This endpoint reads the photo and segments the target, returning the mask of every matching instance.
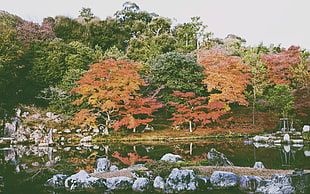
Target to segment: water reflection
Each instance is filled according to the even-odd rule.
[[[0,149],[0,191],[2,187],[7,188],[17,184],[26,184],[30,181],[39,181],[44,182],[54,174],[60,173],[65,174],[71,174],[82,169],[86,169],[89,173],[93,173],[97,157],[105,157],[110,160],[112,165],[116,165],[120,169],[135,164],[151,160],[159,160],[165,153],[171,153],[180,155],[185,159],[189,161],[195,161],[206,160],[206,156],[210,149],[214,148],[225,154],[227,158],[237,166],[245,166],[252,167],[256,161],[262,161],[266,168],[279,169],[288,168],[292,169],[297,168],[310,169],[309,145],[302,146],[298,145],[272,145],[247,142],[243,140],[220,140],[216,139],[214,140],[191,142],[166,142],[161,144],[157,142],[141,144],[136,143],[126,144],[117,143],[109,144],[95,144],[85,143],[74,146],[68,146],[43,147],[18,145]],[[18,193],[16,190],[10,193]],[[29,179],[26,181],[21,179]]]
[[[295,150],[291,150],[291,146],[289,145],[285,145],[284,144],[283,149],[280,149],[280,153],[282,166],[286,167],[290,167],[295,160],[296,160],[295,155],[296,155],[296,151]]]

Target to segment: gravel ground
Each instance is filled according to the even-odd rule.
[[[238,175],[239,176],[247,175],[252,176],[258,176],[264,178],[269,178],[274,174],[292,174],[293,170],[285,170],[265,169],[259,169],[247,167],[227,166],[226,167],[210,166],[189,166],[191,167],[186,167],[183,169],[193,169],[198,170],[198,176],[203,176],[210,177],[214,171],[227,171],[232,172]],[[135,168],[125,169],[121,170],[112,172],[96,173],[92,174],[92,176],[102,178],[108,178],[122,176],[132,178],[131,171],[132,170],[146,170],[146,168],[142,167],[133,167]],[[310,172],[310,170],[305,170],[305,172]]]

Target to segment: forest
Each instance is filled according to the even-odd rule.
[[[90,8],[81,8],[78,18],[69,18],[64,16],[46,17],[41,24],[25,20],[11,13],[0,11],[0,114],[3,126],[7,118],[14,116],[16,109],[31,105],[46,111],[61,115],[63,128],[74,127],[91,128],[102,127],[107,135],[109,131],[128,130],[132,132],[140,131],[151,126],[155,128],[163,123],[171,125],[171,130],[185,129],[189,131],[218,128],[222,130],[265,129],[273,130],[277,127],[281,118],[288,118],[297,129],[310,122],[310,54],[307,50],[295,45],[285,48],[273,45],[246,46],[246,39],[229,33],[225,39],[215,38],[198,16],[192,17],[189,23],[173,24],[172,19],[142,10],[136,3],[126,2],[121,10],[103,20],[95,16]]]

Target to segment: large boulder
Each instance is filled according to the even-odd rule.
[[[180,170],[176,168],[174,168],[166,180],[165,187],[165,192],[168,193],[177,193],[189,191],[194,191],[198,189],[198,183],[197,179],[193,170]]]
[[[262,179],[262,178],[255,176],[242,176],[240,179],[239,188],[241,191],[248,192],[255,192],[255,191],[257,188]]]
[[[211,175],[211,179],[210,179],[212,186],[216,189],[225,189],[237,187],[239,182],[239,176],[231,172],[220,171],[216,171]]]
[[[226,158],[226,156],[222,153],[217,151],[216,149],[212,148],[211,149],[208,153],[207,156],[208,161],[211,165],[218,166],[233,166],[234,164]]]
[[[93,177],[83,170],[81,170],[81,171],[73,175],[72,175],[65,180],[65,188],[69,189],[71,191],[90,190],[89,189],[105,188],[105,183],[104,179],[96,178],[98,177]]]
[[[172,162],[181,162],[185,160],[181,157],[181,156],[169,153],[167,154],[166,154],[159,160],[162,160]]]
[[[154,178],[153,187],[155,190],[161,192],[159,191],[164,191],[165,187],[165,182],[164,178],[163,178],[159,176],[158,175],[155,179]]]
[[[292,185],[292,180],[290,175],[284,175],[276,174],[274,175],[273,175],[271,180],[267,180],[261,181],[256,190],[255,193],[270,194],[291,194],[296,193],[295,189]]]
[[[132,190],[138,192],[145,192],[151,190],[152,186],[151,181],[147,178],[137,178],[133,184],[132,186]]]
[[[115,190],[128,190],[132,188],[133,183],[133,179],[131,178],[126,177],[122,176],[121,177],[117,177],[107,178],[106,181],[106,187],[107,185],[108,189]]]
[[[96,162],[96,170],[95,168],[94,173],[107,172],[109,169],[110,165],[110,161],[106,158],[98,158]]]
[[[47,187],[52,187],[54,189],[61,189],[65,188],[65,181],[68,177],[68,175],[58,174],[54,175],[53,176],[53,177],[47,180],[47,182],[43,185]]]

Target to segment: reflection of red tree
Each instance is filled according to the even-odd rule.
[[[152,159],[148,159],[147,156],[140,157],[138,154],[134,153],[127,153],[128,157],[121,157],[121,154],[117,151],[115,151],[112,155],[112,157],[118,158],[121,162],[127,165],[131,166],[135,164],[136,162],[141,161],[147,162],[149,161],[153,161]]]
[[[191,157],[191,161],[194,162],[196,162],[206,160],[207,154],[205,153],[200,154],[202,155],[196,155]]]

